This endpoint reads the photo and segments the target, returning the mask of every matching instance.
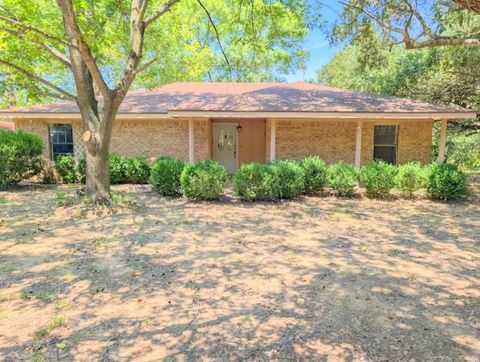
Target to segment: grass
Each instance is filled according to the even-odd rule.
[[[65,325],[65,318],[59,315],[55,315],[53,316],[52,316],[49,322],[43,327],[39,329],[34,332],[34,338],[37,342],[38,341],[49,336],[54,330]]]

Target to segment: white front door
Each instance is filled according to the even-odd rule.
[[[213,159],[225,166],[225,167],[229,173],[234,173],[237,168],[237,124],[227,124],[213,123]]]

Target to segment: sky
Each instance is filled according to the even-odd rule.
[[[330,46],[328,39],[323,30],[319,29],[312,29],[306,38],[304,44],[305,48],[309,51],[310,56],[306,64],[306,71],[301,70],[294,73],[289,74],[285,77],[288,82],[316,79],[316,73],[321,66],[327,64],[329,61],[337,51],[341,50],[342,46]],[[321,11],[322,19],[326,21],[331,22],[337,17],[341,7],[338,1],[328,0],[323,0],[324,5]]]

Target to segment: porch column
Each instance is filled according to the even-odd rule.
[[[195,162],[195,158],[194,156],[195,152],[194,145],[194,126],[193,119],[189,119],[189,162],[191,163]]]
[[[270,137],[271,135],[270,144],[270,161],[274,161],[275,160],[276,146],[276,131],[277,121],[274,119],[272,119],[271,122],[271,132]]]
[[[355,158],[355,167],[360,170],[361,164],[361,157],[362,137],[362,131],[363,121],[357,121],[356,133],[356,137]]]
[[[447,124],[447,120],[443,119],[441,122],[440,132],[439,139],[439,147],[437,163],[443,163],[445,159],[445,150],[446,140]]]

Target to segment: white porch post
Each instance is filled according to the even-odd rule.
[[[361,166],[361,157],[362,137],[362,128],[363,124],[362,120],[357,122],[356,133],[356,137],[355,158],[355,166],[358,170]]]
[[[194,124],[193,119],[189,119],[189,162],[191,163],[195,162],[194,151]]]
[[[272,119],[271,122],[271,132],[270,137],[271,135],[270,142],[270,161],[274,161],[275,160],[276,146],[276,131],[277,121],[274,119]]]
[[[439,139],[439,147],[437,163],[443,163],[445,159],[445,150],[446,140],[447,124],[447,120],[443,119],[441,122],[440,132]]]

